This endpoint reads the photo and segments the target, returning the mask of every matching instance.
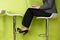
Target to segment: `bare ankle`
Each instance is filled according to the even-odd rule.
[[[28,28],[27,27],[23,27],[22,30],[28,30]]]

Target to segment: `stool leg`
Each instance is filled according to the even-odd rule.
[[[14,40],[16,40],[16,16],[13,16],[13,30]]]
[[[46,19],[46,40],[48,40],[48,19]]]

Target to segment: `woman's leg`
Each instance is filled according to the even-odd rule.
[[[48,17],[52,14],[50,13],[45,13],[43,10],[37,9],[28,8],[28,9],[25,14],[23,19],[22,24],[24,27],[22,28],[23,30],[27,29],[27,31],[29,27],[33,18],[33,16],[47,16]]]
[[[27,28],[29,28],[30,25],[34,15],[33,14],[32,9],[30,8],[28,8],[26,12],[22,21],[22,25]]]

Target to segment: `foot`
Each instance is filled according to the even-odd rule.
[[[28,31],[28,28],[24,27],[23,28],[19,29],[21,28],[17,28],[17,31],[20,33],[24,33],[25,35]]]
[[[29,29],[26,27],[24,27],[19,29],[22,31],[27,30]]]
[[[25,33],[22,35],[24,35],[28,32],[28,28],[24,27],[23,28],[19,29],[21,28],[17,28],[17,31],[20,33]]]

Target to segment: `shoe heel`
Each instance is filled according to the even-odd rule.
[[[27,29],[23,35],[25,35],[29,32],[28,31]]]

